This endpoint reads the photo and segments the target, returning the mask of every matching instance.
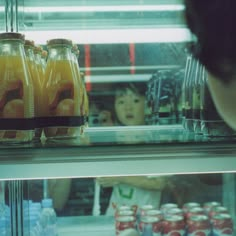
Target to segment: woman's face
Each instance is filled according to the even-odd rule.
[[[224,120],[232,129],[236,130],[236,111],[235,107],[236,95],[236,80],[232,80],[229,84],[225,84],[214,76],[212,74],[208,73],[208,85],[214,102],[218,112]]]
[[[119,121],[120,122],[124,125],[144,125],[145,119],[144,111],[145,105],[145,97],[141,95],[139,95],[128,89],[127,88],[126,92],[120,95],[116,95],[115,100],[115,105],[114,103],[116,115]]]

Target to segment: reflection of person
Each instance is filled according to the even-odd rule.
[[[145,96],[146,88],[145,84],[141,83],[141,84],[137,83],[137,84],[133,83],[129,83],[127,84],[116,84],[115,91],[114,107],[116,119],[117,123],[123,125],[144,125],[145,123]]]
[[[66,203],[68,199],[70,192],[72,179],[68,179],[70,178],[66,179],[50,179],[48,182],[48,186],[49,196],[53,199],[53,203],[54,207],[57,211],[61,211]]]
[[[211,93],[214,102],[219,113],[228,125],[229,125],[234,129],[236,129],[236,111],[235,107],[236,93],[236,49],[235,45],[236,39],[236,29],[233,23],[236,21],[236,13],[235,15],[236,5],[234,0],[202,1],[204,0],[185,0],[186,10],[186,15],[187,23],[190,29],[195,35],[197,39],[197,43],[192,48],[193,53],[207,69],[209,73],[208,80],[209,89]]]
[[[104,187],[109,187],[113,186],[112,195],[110,201],[109,206],[106,213],[108,215],[114,215],[114,205],[128,205],[132,206],[133,205],[139,206],[150,204],[155,207],[159,207],[160,200],[161,196],[161,189],[165,186],[166,182],[166,177],[160,177],[152,176],[154,177],[142,176],[122,176],[118,177],[105,177],[97,178],[97,181]],[[145,94],[146,88],[145,84],[141,83],[128,83],[124,84],[116,84],[115,88],[114,103],[114,109],[116,124],[121,125],[131,126],[144,125],[145,123]]]
[[[162,193],[162,203],[172,202],[176,202],[179,207],[183,207],[183,204],[187,202],[197,202],[201,204],[208,202],[215,201],[222,202],[223,199],[222,196],[223,187],[222,182],[222,173],[217,174],[213,173],[214,174],[206,174],[184,175],[175,175],[169,178],[168,185],[166,185]]]
[[[104,187],[109,187],[113,186],[112,194],[110,200],[109,206],[106,212],[107,215],[114,215],[114,206],[119,206],[123,205],[136,206],[140,207],[144,205],[153,205],[154,208],[158,208],[160,203],[161,194],[161,190],[166,184],[166,177],[146,176],[122,176],[118,177],[106,177],[96,178],[100,185]]]
[[[115,85],[113,90],[115,94],[114,93],[113,105],[114,103],[113,109],[115,124],[125,126],[130,126],[145,125],[145,97],[146,87],[144,83],[119,83]],[[142,142],[144,138],[143,135],[143,131],[137,129],[137,130],[132,129],[129,132],[120,130],[116,131],[116,141],[120,143],[137,143]]]
[[[111,111],[108,111],[110,110],[104,108],[103,105],[100,104],[95,102],[91,102],[89,113],[89,126],[92,127],[97,126],[95,127],[112,126],[113,124],[113,123]]]

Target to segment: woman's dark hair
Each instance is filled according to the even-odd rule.
[[[191,50],[194,56],[199,59],[202,64],[206,67],[208,71],[218,78],[226,82],[231,81],[236,74],[236,29],[235,25],[236,19],[236,0],[185,0],[186,10],[186,17],[187,23],[191,31],[197,38],[197,43],[193,44]]]

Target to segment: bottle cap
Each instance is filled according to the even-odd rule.
[[[58,39],[52,39],[47,41],[47,45],[49,46],[56,45],[66,45],[72,47],[73,45],[72,41],[68,39],[60,38],[56,38]]]
[[[34,48],[34,53],[37,54],[41,54],[41,53],[43,50],[41,46],[39,45],[35,45]]]
[[[33,40],[26,39],[25,42],[25,46],[30,46],[34,47],[34,45],[35,45]]]
[[[23,34],[14,32],[6,32],[4,33],[0,33],[0,40],[9,40],[13,39],[11,40],[17,39],[22,41],[23,43],[25,40],[25,36]]]
[[[53,203],[52,205],[52,199],[48,198],[49,199],[43,199],[42,202],[42,206],[45,207],[52,207]]]

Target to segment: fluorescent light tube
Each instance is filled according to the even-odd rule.
[[[49,39],[58,38],[66,38],[71,39],[74,43],[83,44],[102,44],[125,43],[153,43],[157,42],[160,43],[177,42],[181,42],[192,41],[192,35],[187,28],[153,28],[151,29],[117,29],[95,30],[74,30],[52,31],[23,31],[22,33],[29,39],[34,40],[36,44],[45,44]]]
[[[183,11],[185,8],[185,6],[181,4],[171,5],[172,4],[168,5],[124,5],[104,6],[65,6],[53,7],[55,6],[49,7],[27,7],[27,6],[23,8],[25,13],[39,13],[37,12],[44,13],[67,12],[121,12],[138,11],[142,12],[147,11]]]

